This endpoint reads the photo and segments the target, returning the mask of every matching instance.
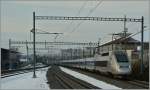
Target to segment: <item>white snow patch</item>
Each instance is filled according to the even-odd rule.
[[[3,89],[8,90],[34,90],[32,89],[37,90],[50,90],[48,83],[47,85],[46,73],[48,69],[49,68],[43,68],[37,71],[36,72],[37,78],[33,78],[33,72],[31,72],[23,74],[13,76],[4,78],[1,79],[1,90],[5,90]]]
[[[102,89],[122,89],[120,88],[115,86],[102,81],[96,79],[83,74],[73,71],[63,67],[60,67],[62,71],[75,77],[81,80],[88,82],[88,83],[98,87]]]

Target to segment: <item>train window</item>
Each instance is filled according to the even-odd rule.
[[[118,62],[128,62],[128,59],[126,54],[119,52],[121,53],[115,53],[116,58]]]

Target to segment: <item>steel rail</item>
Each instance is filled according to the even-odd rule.
[[[58,70],[57,72],[56,70],[51,72],[51,74],[52,72],[58,82],[62,85],[60,86],[63,86],[63,88],[68,89],[98,89],[98,87],[91,85],[87,83],[81,81],[76,78],[73,77],[67,74],[59,69]]]

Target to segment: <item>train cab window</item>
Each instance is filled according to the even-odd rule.
[[[115,53],[116,58],[118,62],[128,62],[128,59],[126,54],[124,53],[120,53],[122,52],[118,53]]]

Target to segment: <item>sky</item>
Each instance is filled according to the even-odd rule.
[[[8,0],[2,0],[1,3],[1,44],[3,48],[8,48],[8,41],[9,39],[17,41],[26,40],[31,41],[32,39],[32,35],[30,31],[33,27],[33,14],[34,10],[37,16],[79,16],[112,17],[124,17],[124,15],[129,18],[140,18],[144,15],[144,26],[146,26],[145,30],[149,30],[149,4],[148,0],[138,1],[122,1],[124,0],[118,1],[120,0],[114,1],[111,0],[107,1],[103,0],[93,1],[83,1],[85,0],[79,1],[60,1],[62,0],[56,1],[52,0],[46,1],[29,1],[24,0],[20,1],[16,0],[12,1]],[[105,43],[111,40],[111,33],[118,33],[123,31],[124,29],[124,23],[122,22],[113,22],[91,21],[81,21],[77,20],[73,21],[55,20],[36,20],[36,29],[53,33],[56,32],[64,33],[55,40],[58,41],[63,41],[68,42],[66,41],[77,42],[97,42],[100,37],[101,39],[101,43]],[[126,28],[127,27],[129,32],[131,33],[135,33],[141,30],[141,23],[135,23],[127,22]],[[54,39],[55,35],[36,35],[36,41],[54,41]],[[149,31],[145,31],[144,36],[144,41],[148,41],[149,39]],[[133,37],[135,38],[139,40],[140,40],[140,34]]]

